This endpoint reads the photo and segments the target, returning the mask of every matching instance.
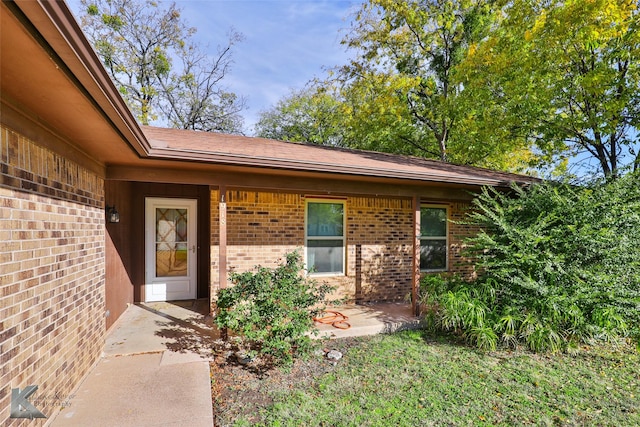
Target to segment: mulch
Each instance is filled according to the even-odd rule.
[[[336,362],[326,358],[325,354],[330,350],[335,349],[343,353],[344,357],[348,357],[349,349],[358,344],[358,338],[344,338],[324,342],[319,351],[310,355],[305,359],[296,359],[291,367],[274,367],[266,361],[257,359],[247,364],[240,363],[235,356],[235,352],[228,346],[216,349],[216,360],[210,363],[212,383],[212,398],[214,414],[214,426],[222,426],[231,425],[235,419],[242,417],[253,423],[260,423],[260,411],[273,403],[273,394],[306,384],[312,386],[316,378],[332,371],[341,361]]]

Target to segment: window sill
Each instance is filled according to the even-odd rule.
[[[345,276],[345,272],[328,272],[324,273],[307,273],[307,275],[314,278],[323,277],[338,277]]]

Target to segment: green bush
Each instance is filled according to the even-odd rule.
[[[582,187],[550,183],[539,184],[526,189],[516,187],[507,195],[488,188],[474,201],[475,209],[469,221],[485,230],[470,241],[481,274],[477,280],[467,283],[455,277],[431,276],[422,280],[422,302],[431,325],[440,329],[460,331],[471,342],[483,348],[494,348],[500,343],[511,345],[522,343],[534,351],[573,351],[582,342],[593,340],[609,340],[632,335],[638,338],[640,334],[640,184],[638,175],[629,174],[614,181]]]
[[[313,320],[324,308],[326,297],[334,288],[326,284],[319,284],[305,276],[304,265],[298,252],[285,254],[285,260],[275,268],[257,267],[255,272],[233,273],[229,276],[233,286],[220,290],[217,304],[219,311],[214,322],[222,329],[227,329],[241,338],[246,349],[264,356],[270,356],[277,362],[290,363],[295,355],[306,354],[311,348],[311,334],[318,333]]]

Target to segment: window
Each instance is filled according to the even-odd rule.
[[[420,208],[420,271],[443,271],[447,270],[448,246],[447,237],[448,233],[447,212],[447,208],[443,207],[426,206]]]
[[[345,245],[344,228],[344,216],[345,204],[341,201],[327,201],[316,200],[307,202],[306,209],[305,243],[307,268],[316,274],[344,274]]]

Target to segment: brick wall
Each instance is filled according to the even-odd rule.
[[[47,416],[51,416],[60,404],[73,390],[101,354],[105,330],[104,307],[104,183],[103,178],[38,145],[6,127],[1,127],[0,150],[0,425],[35,426],[44,424],[45,420],[28,420],[10,419],[11,389],[37,385],[39,389],[29,400]]]
[[[340,288],[336,296],[343,296],[352,301],[356,300],[364,302],[388,300],[402,300],[411,291],[412,238],[413,232],[411,200],[379,197],[349,197],[346,201],[347,229],[347,254],[346,275],[318,278]],[[228,268],[239,272],[251,270],[257,265],[272,266],[287,252],[304,248],[305,199],[303,194],[247,191],[227,191],[226,203],[227,209],[227,250]],[[211,217],[212,221],[212,283],[217,281],[218,273],[217,245],[219,241],[218,228],[218,192],[212,191]]]
[[[403,300],[411,291],[412,256],[413,248],[413,215],[412,200],[370,197],[348,198],[347,210],[348,214],[348,269],[349,285],[357,301],[392,301]]]
[[[272,266],[286,253],[304,247],[304,200],[301,194],[234,191],[228,191],[227,196],[227,252],[228,266],[238,271],[248,271],[257,265]]]
[[[476,274],[473,259],[465,257],[463,253],[466,246],[464,240],[477,234],[479,230],[478,227],[459,223],[468,221],[467,215],[473,205],[467,203],[453,203],[449,205],[450,209],[449,219],[451,220],[449,227],[449,233],[450,237],[449,244],[449,271],[453,273],[457,273],[466,278],[474,278]]]

